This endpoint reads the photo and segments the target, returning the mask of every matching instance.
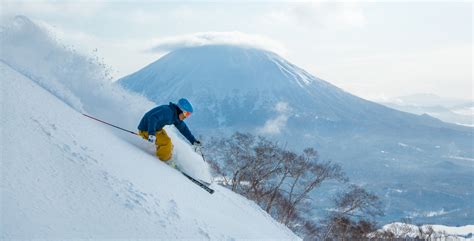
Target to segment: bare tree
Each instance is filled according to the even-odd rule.
[[[213,167],[214,171],[224,179],[226,184],[230,186],[232,191],[238,191],[237,188],[239,188],[244,176],[243,173],[249,168],[252,163],[253,159],[249,151],[255,143],[255,137],[249,134],[247,134],[236,132],[232,137],[223,139],[213,139],[208,142],[206,148],[206,156],[210,157],[208,161],[211,163],[211,167]]]
[[[326,181],[333,180],[345,181],[346,179],[344,173],[339,165],[329,162],[319,162],[317,152],[312,148],[308,148],[303,151],[303,154],[299,155],[294,161],[291,166],[288,184],[288,188],[286,192],[286,197],[289,204],[286,209],[282,220],[284,224],[289,224],[298,208],[303,201],[310,199],[310,193],[316,188]]]
[[[284,161],[281,157],[281,149],[278,148],[277,144],[269,141],[259,136],[258,139],[254,146],[251,154],[253,158],[252,162],[243,174],[243,179],[245,179],[248,184],[244,186],[242,191],[260,204],[264,203],[270,193],[273,189],[274,184],[271,180],[277,179],[282,167]]]
[[[283,196],[282,192],[282,188],[287,180],[290,176],[292,171],[291,165],[297,157],[295,153],[288,151],[280,151],[280,158],[281,162],[279,164],[282,166],[278,170],[279,178],[275,180],[275,182],[269,190],[268,196],[268,201],[265,208],[266,212],[270,212],[273,206],[274,202],[277,198],[281,200]]]
[[[400,222],[392,224],[385,230],[376,232],[373,236],[378,238],[383,239],[387,237],[391,237],[391,240],[436,240],[439,238],[442,240],[449,240],[445,238],[449,237],[449,235],[444,234],[441,232],[436,232],[431,225],[427,225],[417,224],[416,225],[412,224],[411,219],[407,218],[403,218]]]
[[[340,194],[335,200],[336,207],[338,208],[341,215],[358,216],[367,216],[373,217],[383,215],[382,204],[377,196],[369,192],[363,188],[355,185],[351,185],[348,192]]]
[[[367,235],[375,231],[375,223],[370,219],[383,214],[382,204],[377,196],[356,185],[350,185],[349,190],[341,193],[334,200],[336,210],[330,217],[323,236],[322,235],[322,240],[335,238],[340,239],[359,239],[363,237],[367,238]]]
[[[331,237],[330,234],[343,234],[337,237],[362,237],[375,228],[375,223],[360,218],[355,222],[352,218],[366,215],[375,216],[380,214],[377,197],[361,188],[354,186],[350,186],[349,191],[337,197],[335,204],[339,214],[331,216],[329,224],[324,227],[314,221],[307,215],[317,205],[311,198],[313,192],[319,188],[322,184],[331,180],[344,183],[348,181],[340,166],[332,162],[320,161],[317,151],[312,148],[305,149],[302,153],[298,154],[281,147],[275,142],[270,141],[260,136],[256,137],[250,134],[237,132],[228,138],[214,139],[208,142],[205,149],[208,158],[215,173],[223,178],[225,184],[233,190],[253,200],[277,220],[283,223],[296,232],[304,235],[310,240],[321,236],[322,230],[326,230],[325,238]]]
[[[212,152],[211,164],[215,172],[219,175],[230,185],[231,189],[245,195],[256,201],[266,210],[270,212],[278,199],[279,203],[284,206],[285,214],[281,216],[287,224],[300,203],[309,198],[309,193],[327,180],[332,179],[344,180],[344,175],[339,165],[328,162],[319,162],[317,152],[311,148],[306,149],[299,155],[279,147],[276,143],[269,141],[263,137],[256,137],[250,134],[237,132],[230,137],[217,140],[212,140],[206,149]],[[282,201],[285,198],[287,202]]]
[[[435,233],[435,231],[431,225],[426,226],[423,230],[423,235],[424,233],[423,238],[425,238],[427,240],[432,240],[433,236]]]

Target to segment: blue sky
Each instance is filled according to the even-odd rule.
[[[178,47],[217,43],[245,44],[272,50],[313,74],[359,96],[370,99],[378,99],[416,93],[432,93],[442,96],[472,99],[472,76],[473,2],[386,2],[327,2],[320,2],[244,1],[208,2],[197,1],[185,2],[139,1],[2,1],[1,20],[6,23],[13,15],[22,14],[50,29],[58,39],[87,54],[97,55],[112,68],[114,77],[118,78],[131,73],[163,56],[166,52]]]

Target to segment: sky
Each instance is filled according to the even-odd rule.
[[[129,1],[125,0],[73,1],[8,1],[2,0],[0,14],[2,25],[16,15],[23,15],[48,28],[58,40],[75,49],[89,55],[96,56],[110,68],[114,79],[128,75],[153,62],[170,51],[187,46],[198,46],[208,44],[244,44],[273,51],[314,75],[358,96],[372,100],[379,100],[418,93],[430,93],[445,97],[473,99],[473,18],[474,2],[388,1],[359,1],[337,2],[322,1],[296,2],[274,1],[215,1],[211,2],[195,1]]]

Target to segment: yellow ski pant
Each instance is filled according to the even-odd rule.
[[[156,139],[155,143],[156,147],[156,155],[159,159],[163,161],[167,161],[171,159],[172,155],[173,147],[170,137],[169,137],[164,129],[163,129],[156,132]],[[139,135],[145,139],[148,140],[148,132],[139,130]]]

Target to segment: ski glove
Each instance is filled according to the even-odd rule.
[[[156,139],[156,136],[154,135],[149,135],[148,137],[148,141],[152,143],[155,143]]]
[[[196,146],[201,146],[202,145],[200,141],[197,140],[192,144]]]

